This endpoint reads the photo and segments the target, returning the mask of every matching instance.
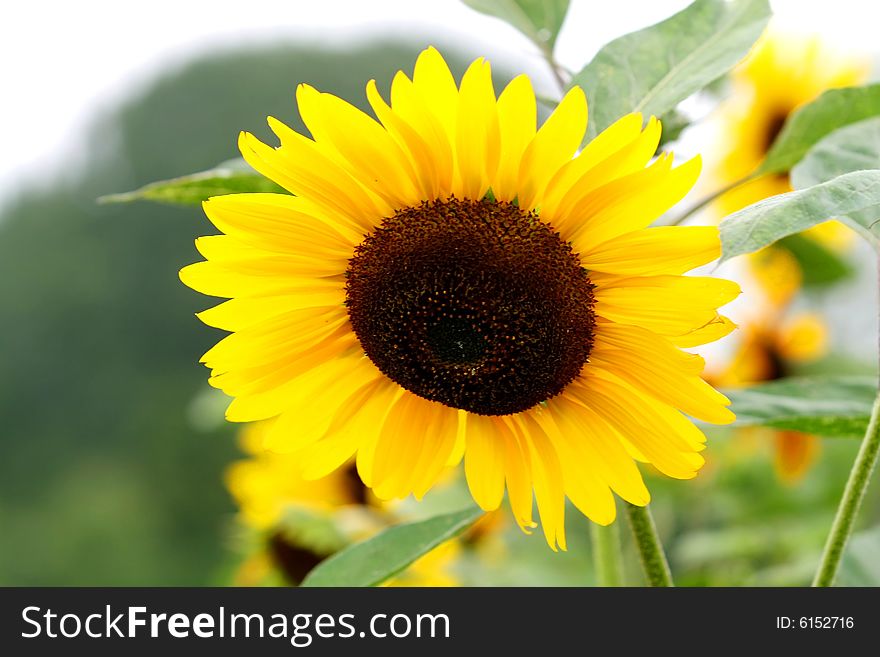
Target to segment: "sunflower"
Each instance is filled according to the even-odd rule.
[[[812,101],[825,90],[859,84],[867,77],[868,69],[861,61],[838,53],[825,46],[816,37],[810,38],[771,31],[762,38],[749,56],[733,73],[730,97],[719,109],[718,128],[722,136],[721,157],[714,175],[720,182],[729,184],[750,174],[764,159],[790,114],[799,107]],[[726,215],[765,198],[791,191],[788,174],[774,174],[761,177],[735,188],[721,197],[717,208]],[[833,248],[839,248],[849,243],[851,236],[847,228],[837,222],[826,222],[803,233]]]
[[[239,567],[235,580],[237,584],[249,586],[278,581],[298,586],[313,568],[350,542],[367,538],[395,520],[394,513],[371,495],[351,467],[342,467],[320,479],[306,480],[300,476],[294,454],[279,454],[262,450],[263,438],[272,423],[268,421],[245,425],[238,440],[249,458],[233,463],[226,471],[226,485],[239,507],[242,524],[254,534],[255,543],[252,553]],[[460,543],[454,539],[431,551],[387,583],[388,586],[455,586],[459,583],[450,571],[461,551]]]
[[[827,327],[821,318],[811,313],[801,313],[788,318],[781,318],[779,309],[767,307],[761,315],[749,322],[741,325],[740,343],[727,367],[709,378],[714,384],[724,387],[738,387],[785,378],[792,375],[796,366],[812,362],[824,356],[827,350]],[[789,485],[801,481],[821,452],[821,440],[814,435],[796,431],[782,430],[778,431],[749,428],[743,430],[752,438],[758,432],[773,442],[774,464],[778,478]]]
[[[634,114],[622,118],[579,151],[588,120],[584,91],[572,87],[540,129],[536,129],[536,100],[528,77],[517,76],[496,99],[488,62],[475,60],[457,84],[440,54],[430,47],[419,55],[412,78],[397,72],[388,105],[372,80],[365,91],[378,121],[339,98],[300,84],[297,104],[311,139],[270,118],[281,145],[274,148],[243,132],[238,145],[249,164],[292,194],[234,194],[210,199],[203,207],[221,234],[196,240],[205,260],[181,270],[182,281],[202,293],[230,299],[198,315],[206,324],[232,332],[204,355],[211,383],[233,397],[226,419],[241,422],[275,418],[266,436],[266,448],[295,454],[305,478],[321,478],[354,458],[360,478],[382,499],[425,495],[445,468],[462,461],[473,498],[486,511],[498,508],[506,490],[515,519],[526,532],[533,528],[533,495],[549,546],[565,548],[563,520],[565,496],[591,520],[606,525],[615,519],[613,491],[631,504],[646,505],[650,497],[635,461],[649,462],[671,477],[691,479],[703,464],[704,436],[684,414],[715,424],[733,421],[727,399],[702,380],[703,359],[679,349],[718,340],[734,326],[716,310],[740,293],[737,284],[714,278],[681,275],[718,257],[721,244],[715,227],[647,227],[691,189],[701,168],[698,157],[674,168],[671,154],[654,158],[660,135],[660,122]]]
[[[289,508],[294,507],[311,512],[326,514],[353,505],[373,507],[376,501],[351,467],[342,467],[322,478],[307,480],[301,476],[295,454],[279,454],[265,451],[263,447],[264,437],[271,426],[270,422],[248,424],[240,433],[239,442],[248,458],[234,462],[227,469],[225,478],[227,487],[239,507],[242,521],[247,525],[259,529],[266,529],[278,524]]]

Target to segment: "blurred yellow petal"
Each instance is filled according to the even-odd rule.
[[[791,485],[798,483],[806,474],[817,458],[821,448],[821,440],[815,436],[794,431],[777,431],[774,436],[775,450],[774,465],[779,478],[783,481]]]
[[[790,361],[805,362],[816,360],[826,353],[828,341],[828,329],[822,318],[814,314],[804,313],[787,322],[778,336],[775,347],[781,357]]]

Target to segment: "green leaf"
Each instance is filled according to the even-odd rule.
[[[483,511],[476,507],[470,507],[460,511],[441,515],[426,520],[394,526],[365,541],[346,548],[319,564],[303,581],[302,586],[319,587],[361,587],[378,585],[405,569],[415,561],[442,543],[459,535],[483,515]]]
[[[880,534],[880,526],[857,533],[853,536],[844,554],[835,586],[861,586],[880,587]]]
[[[98,203],[122,203],[143,200],[180,205],[197,205],[213,196],[237,193],[260,192],[287,193],[283,188],[255,172],[241,158],[227,161],[210,170],[167,180],[152,183],[133,191],[103,196],[98,199]]]
[[[280,532],[290,543],[309,548],[313,553],[330,555],[346,547],[349,543],[333,515],[317,511],[307,507],[290,504],[284,508],[275,530]]]
[[[791,171],[792,185],[797,189],[803,188],[822,183],[846,173],[859,170],[880,169],[880,116],[849,124],[829,134],[813,146],[798,164]],[[876,239],[876,234],[871,232],[872,224],[880,217],[871,210],[853,213],[840,219],[869,239]]]
[[[806,287],[825,287],[841,281],[852,275],[853,271],[844,258],[814,239],[798,234],[794,234],[777,241],[776,247],[784,249],[790,253],[798,263],[802,278],[802,284]]]
[[[767,0],[698,0],[663,22],[619,38],[604,46],[587,66],[574,76],[572,84],[580,85],[588,96],[590,111],[587,139],[592,138],[621,116],[633,112],[661,116],[673,109],[682,101],[724,74],[743,58],[760,35],[770,16]]]
[[[875,228],[874,222],[880,217],[880,169],[851,172],[814,186],[768,198],[729,215],[719,224],[722,243],[722,262],[736,256],[756,251],[771,244],[784,237],[795,234],[829,219],[846,216],[852,219],[858,216],[864,232],[873,232]]]
[[[737,415],[737,425],[759,425],[779,429],[800,431],[827,437],[860,439],[864,437],[874,400],[877,394],[878,383],[875,377],[866,376],[786,378],[750,387],[723,391],[732,401],[731,409]]]
[[[465,4],[477,11],[503,20],[522,33],[539,46],[545,53],[552,53],[555,43],[569,7],[569,0],[463,0]]]
[[[787,171],[801,160],[810,148],[825,136],[840,128],[867,118],[880,115],[880,83],[858,87],[851,87],[828,90],[812,102],[796,110],[787,120],[764,160],[757,170],[759,174],[779,173]]]

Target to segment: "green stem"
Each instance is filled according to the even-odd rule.
[[[602,526],[591,522],[591,532],[594,568],[598,585],[604,587],[618,587],[623,586],[619,524],[615,522],[608,526]]]
[[[637,546],[648,585],[656,587],[669,587],[674,586],[670,569],[651,514],[647,506],[641,507],[626,503],[626,507],[635,542]]]
[[[698,201],[684,211],[677,217],[665,225],[674,226],[682,224],[688,218],[697,212],[701,210],[728,192],[758,177],[752,173],[729,184]]]
[[[559,89],[561,95],[564,95],[568,85],[565,80],[562,73],[562,68],[556,60],[551,49],[544,42],[536,42],[542,54]]]
[[[820,565],[813,582],[814,587],[828,587],[833,585],[845,549],[852,532],[857,514],[880,455],[880,386],[878,386],[878,395],[873,407],[868,427],[850,474],[820,561]],[[878,259],[878,276],[880,276],[880,259]]]

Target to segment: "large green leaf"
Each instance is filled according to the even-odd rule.
[[[731,408],[736,415],[738,425],[758,425],[781,429],[800,431],[828,437],[851,438],[862,438],[865,433],[878,387],[877,378],[868,376],[851,376],[847,377],[825,377],[787,378],[746,388],[726,390],[725,394],[732,400]]]
[[[852,87],[828,90],[812,102],[796,110],[787,120],[757,172],[762,174],[786,172],[801,160],[810,148],[825,136],[844,126],[872,117],[880,115],[880,83],[858,87]]]
[[[120,203],[144,200],[181,205],[197,205],[213,196],[237,193],[254,192],[264,192],[287,193],[283,188],[255,172],[241,158],[222,163],[213,169],[172,179],[152,183],[133,191],[100,197],[98,201],[102,203]]]
[[[569,0],[463,0],[465,4],[477,11],[503,20],[524,34],[546,52],[552,52],[569,7]]]
[[[782,238],[799,232],[830,219],[846,215],[851,219],[858,217],[864,231],[876,231],[875,221],[880,217],[880,170],[875,169],[848,173],[814,186],[768,198],[749,206],[730,215],[721,222],[720,229],[722,244],[722,262],[739,255],[754,252],[773,243]]]
[[[743,58],[761,33],[770,16],[767,0],[696,0],[693,4],[665,21],[619,38],[604,46],[589,64],[575,76],[572,82],[585,89],[590,105],[588,138],[592,138],[618,118],[630,112],[641,112],[659,117],[673,109],[683,100],[724,74]]]
[[[792,169],[791,178],[794,188],[799,189],[822,183],[849,172],[861,170],[880,169],[880,116],[854,123],[830,133],[813,146],[798,164]],[[879,217],[873,209],[861,212],[854,212],[840,219],[868,238],[874,239],[878,236],[871,229],[873,224]]]
[[[361,587],[378,585],[400,572],[438,545],[462,533],[484,514],[478,507],[470,507],[460,511],[441,515],[426,520],[394,526],[367,540],[344,549],[318,565],[303,581],[302,586],[321,587]]]

